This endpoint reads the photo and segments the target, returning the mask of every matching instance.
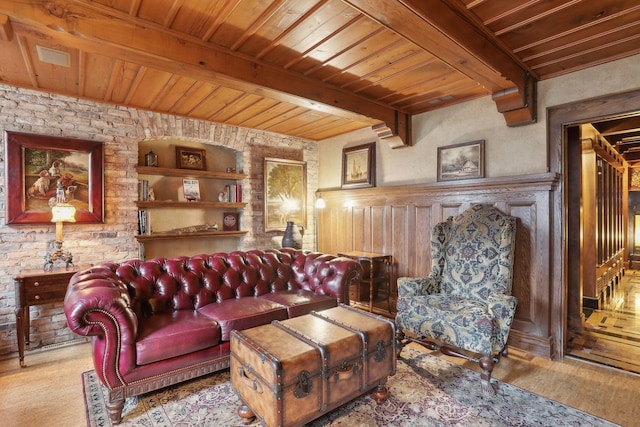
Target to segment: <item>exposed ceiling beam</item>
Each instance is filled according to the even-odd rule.
[[[13,30],[11,24],[7,15],[0,15],[0,41],[4,41],[8,42],[13,40]]]
[[[528,70],[477,25],[472,22],[457,9],[464,6],[455,1],[445,0],[341,0],[440,59],[453,68],[478,82],[490,91],[499,111],[504,115],[507,125],[514,126],[536,122],[536,80]]]
[[[64,38],[71,47],[99,55],[109,56],[150,68],[164,70],[203,81],[223,85],[313,110],[374,124],[382,122],[391,127],[398,128],[398,116],[410,119],[407,114],[363,97],[289,71],[279,69],[266,63],[256,61],[238,53],[202,41],[196,38],[187,38],[164,27],[150,23],[142,25],[128,14],[119,14],[98,4],[81,4],[68,0],[58,0],[47,2],[35,0],[3,0],[0,4],[0,13],[10,17],[15,31],[19,29],[33,37],[45,39],[53,35]],[[404,134],[405,127],[400,127],[405,144],[410,143],[411,134]]]
[[[634,116],[611,120],[604,122],[593,123],[593,125],[604,136],[625,134],[634,131],[640,131],[640,116]]]

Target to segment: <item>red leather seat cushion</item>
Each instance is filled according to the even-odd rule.
[[[289,318],[308,314],[312,311],[319,311],[335,307],[337,306],[337,298],[330,296],[318,295],[313,292],[305,290],[293,290],[289,291],[280,291],[276,293],[265,294],[260,296],[259,298],[271,301],[284,306],[287,308]]]
[[[218,345],[221,340],[221,329],[217,322],[210,317],[204,316],[193,310],[181,310],[170,313],[155,314],[140,321],[140,328],[136,344],[136,364],[142,365],[179,356]]]
[[[242,330],[262,325],[267,324],[274,320],[284,320],[288,318],[286,307],[261,298],[255,297],[244,297],[239,299],[230,299],[217,303],[210,304],[199,309],[198,312],[204,315],[216,320],[221,329],[221,339],[228,342],[232,329]]]

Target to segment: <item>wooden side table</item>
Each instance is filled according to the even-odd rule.
[[[16,328],[18,347],[20,366],[25,368],[24,357],[24,350],[30,348],[30,316],[29,307],[32,306],[59,302],[63,301],[69,281],[72,275],[89,266],[85,266],[66,270],[62,268],[46,272],[42,270],[26,270],[14,278],[15,282],[15,296],[16,302],[15,306]]]
[[[338,256],[347,257],[357,261],[362,265],[364,272],[364,276],[358,286],[367,285],[369,294],[369,312],[373,312],[373,304],[374,298],[381,284],[386,285],[388,310],[391,311],[390,300],[390,292],[392,255],[379,253],[354,251],[348,252],[339,252]]]

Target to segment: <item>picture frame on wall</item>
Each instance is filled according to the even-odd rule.
[[[264,167],[263,171],[264,179],[264,232],[277,231],[284,231],[289,221],[306,228],[306,162],[294,160],[273,158],[264,158]]]
[[[50,223],[52,216],[51,208],[56,202],[56,193],[59,182],[64,192],[66,201],[76,207],[76,223],[102,223],[104,218],[103,177],[104,146],[102,142],[61,137],[5,131],[6,174],[7,178],[6,223],[15,225],[24,224]]]
[[[180,169],[206,170],[206,150],[196,148],[181,146],[176,146],[176,167]]]
[[[351,147],[343,148],[342,177],[342,188],[345,189],[375,187],[375,142],[373,142]]]
[[[631,167],[630,170],[629,175],[630,179],[629,184],[629,191],[640,191],[640,168],[636,167]]]
[[[438,147],[437,164],[437,181],[445,181],[479,178],[484,178],[485,152],[485,140],[478,140],[442,147]]]

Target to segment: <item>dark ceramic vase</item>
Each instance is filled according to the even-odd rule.
[[[293,221],[288,221],[287,226],[284,233],[282,241],[282,248],[287,247],[297,249],[302,249],[302,235],[299,227],[295,225]]]

